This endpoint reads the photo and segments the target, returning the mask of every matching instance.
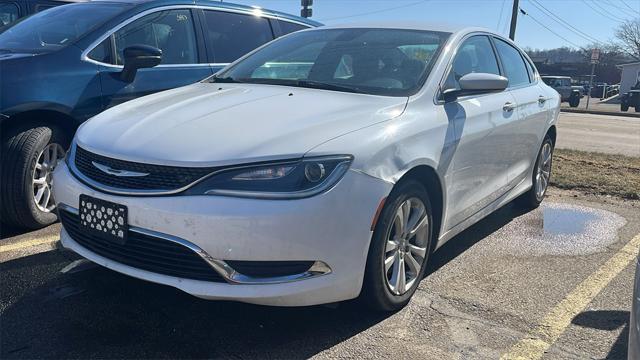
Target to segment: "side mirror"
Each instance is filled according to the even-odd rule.
[[[508,79],[500,75],[485,73],[470,73],[461,77],[459,80],[460,89],[445,89],[442,93],[445,101],[448,102],[455,100],[458,96],[495,92],[504,91],[508,85]]]
[[[123,49],[124,67],[120,76],[122,80],[129,83],[133,81],[136,75],[138,69],[154,67],[160,63],[162,59],[162,50],[148,45],[133,45]]]

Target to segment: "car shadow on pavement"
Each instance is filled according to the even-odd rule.
[[[608,353],[605,359],[627,359],[630,311],[608,310],[598,310],[596,311],[584,311],[575,316],[572,320],[573,324],[583,327],[606,331],[613,331],[625,326]]]
[[[59,273],[76,256],[62,250],[33,255],[0,263],[0,278],[3,289],[0,295],[0,308],[2,320],[0,324],[0,358],[182,358],[307,358],[319,353],[354,336],[376,336],[361,333],[394,314],[370,313],[355,301],[346,302],[335,308],[320,306],[300,308],[282,308],[258,306],[231,302],[201,300],[173,288],[138,280],[98,266],[72,273]],[[438,250],[428,272],[433,273],[481,240],[524,212],[513,206],[508,205],[456,237]],[[336,356],[350,356],[337,350]]]

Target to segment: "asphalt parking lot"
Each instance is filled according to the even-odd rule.
[[[436,252],[429,272],[409,306],[395,314],[378,314],[367,312],[356,302],[305,308],[273,308],[226,302],[210,302],[197,299],[174,289],[137,280],[78,260],[75,255],[56,247],[58,224],[34,233],[18,234],[6,228],[0,248],[0,274],[3,290],[0,296],[1,327],[0,358],[310,358],[497,358],[524,355],[530,358],[625,358],[635,256],[640,245],[640,203],[584,196],[553,189],[541,208],[525,214],[513,206],[507,206],[454,239]]]

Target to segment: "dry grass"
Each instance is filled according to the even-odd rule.
[[[640,158],[572,150],[556,149],[554,155],[551,185],[559,188],[576,190],[591,194],[616,196],[627,199],[640,199]]]

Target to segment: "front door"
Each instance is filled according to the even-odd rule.
[[[194,83],[213,74],[212,68],[207,64],[205,50],[199,48],[195,28],[194,17],[191,9],[172,9],[152,13],[142,17],[122,27],[90,52],[88,58],[99,62],[104,107],[108,108],[138,97],[161,91]],[[162,62],[156,67],[138,70],[134,80],[130,83],[122,80],[120,76],[123,63],[123,50],[128,46],[141,44],[153,46],[162,50]]]
[[[460,97],[456,101],[444,104],[443,108],[454,128],[455,138],[449,159],[441,165],[444,172],[447,191],[447,210],[444,221],[444,230],[448,230],[467,219],[497,199],[509,190],[507,173],[512,141],[507,132],[508,126],[516,117],[516,101],[508,90],[496,93]],[[443,88],[459,88],[458,79],[469,73],[483,73],[500,74],[497,58],[489,37],[482,35],[476,35],[465,40],[458,50]]]

